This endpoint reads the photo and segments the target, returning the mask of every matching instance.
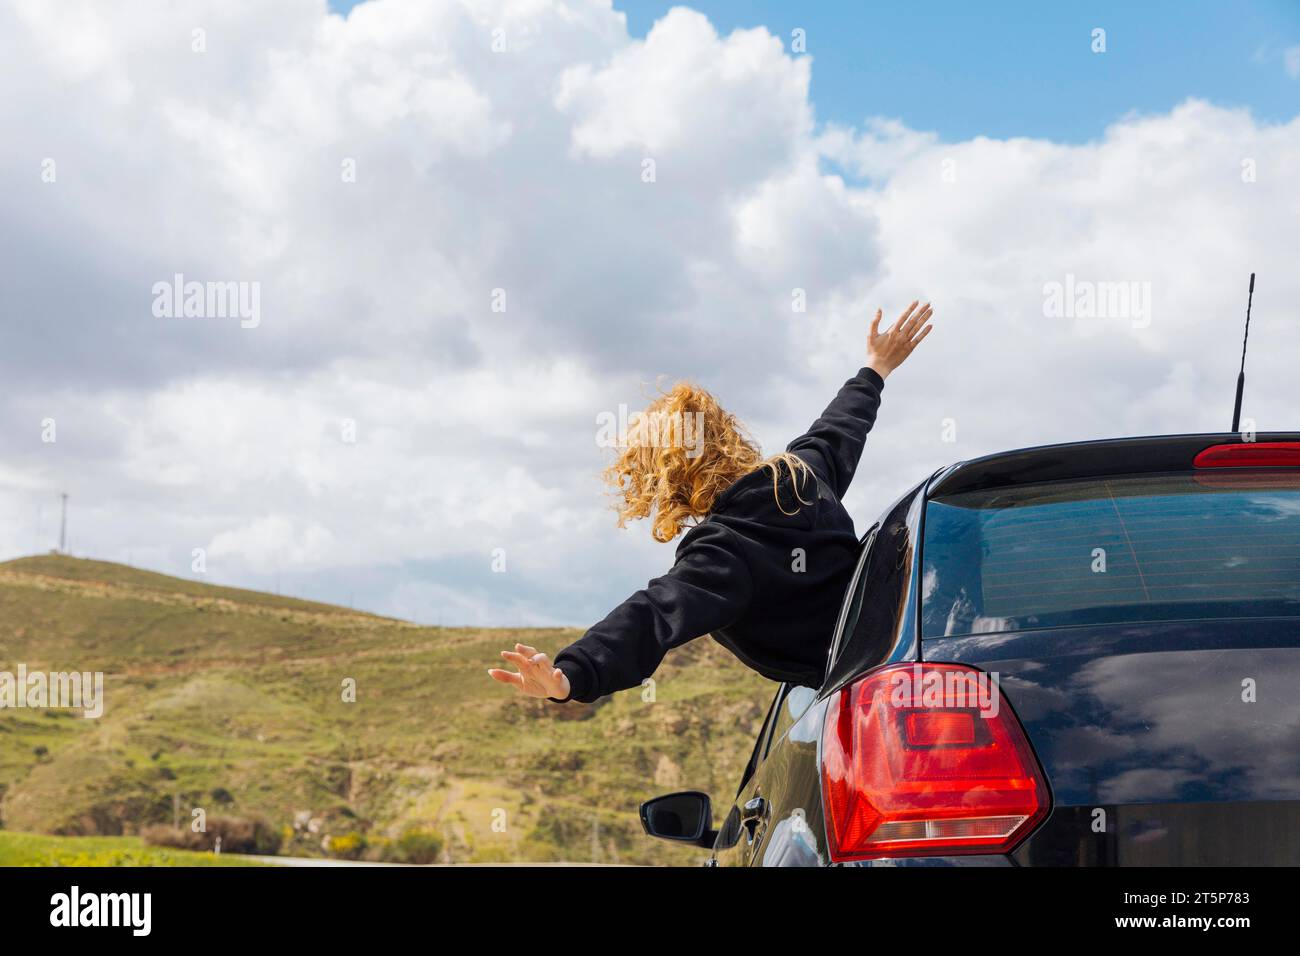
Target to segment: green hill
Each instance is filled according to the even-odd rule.
[[[373,857],[404,834],[432,835],[445,862],[582,861],[645,863],[698,863],[702,853],[643,837],[634,811],[640,799],[680,786],[703,789],[728,806],[772,688],[706,639],[673,653],[657,675],[654,702],[633,689],[587,707],[521,700],[486,678],[499,650],[519,640],[554,652],[577,636],[576,630],[428,628],[328,605],[184,580],[109,563],[50,555],[0,563],[0,671],[104,671],[105,711],[98,720],[67,710],[0,709],[0,827],[12,831],[82,836],[131,835],[154,823],[187,822],[194,807],[213,817],[264,819],[284,834],[283,854]],[[355,680],[356,702],[343,702],[343,684]]]

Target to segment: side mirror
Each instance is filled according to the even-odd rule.
[[[643,828],[648,835],[659,838],[689,843],[706,848],[712,847],[717,835],[712,828],[711,800],[707,794],[697,791],[683,791],[654,798],[640,805],[640,815]]]

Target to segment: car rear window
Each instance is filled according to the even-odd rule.
[[[1076,625],[1240,617],[1300,616],[1300,476],[1282,472],[1200,473],[1153,475],[1051,483],[964,493],[931,500],[927,506],[923,544],[922,638]]]

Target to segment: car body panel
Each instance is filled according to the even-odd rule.
[[[1243,619],[1068,628],[928,640],[923,646],[926,660],[968,663],[998,675],[1003,694],[1017,714],[1048,777],[1053,797],[1053,814],[1013,854],[1024,864],[1180,865],[1300,864],[1300,694],[1300,619]]]
[[[946,469],[930,484],[926,495],[932,497],[982,489],[1082,478],[1100,478],[1135,474],[1188,471],[1198,453],[1210,446],[1274,442],[1300,442],[1300,432],[1260,432],[1245,439],[1238,433],[1209,433],[1088,441],[1035,447],[1003,452],[956,464]]]

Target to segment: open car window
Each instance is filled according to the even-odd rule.
[[[788,685],[782,684],[779,688],[770,705],[761,730],[756,739],[755,744],[739,785],[737,795],[743,790],[752,777],[765,751],[766,743],[771,732],[774,719],[779,704],[787,690]]]
[[[774,743],[782,738],[816,700],[817,692],[815,688],[798,685],[788,685],[778,703],[772,725],[763,749],[763,759],[766,759]]]
[[[858,559],[836,626],[828,656],[827,669],[833,664],[843,646],[846,635],[851,629],[858,616],[863,595],[862,580],[874,541],[879,529],[878,523],[870,529],[863,537]]]

